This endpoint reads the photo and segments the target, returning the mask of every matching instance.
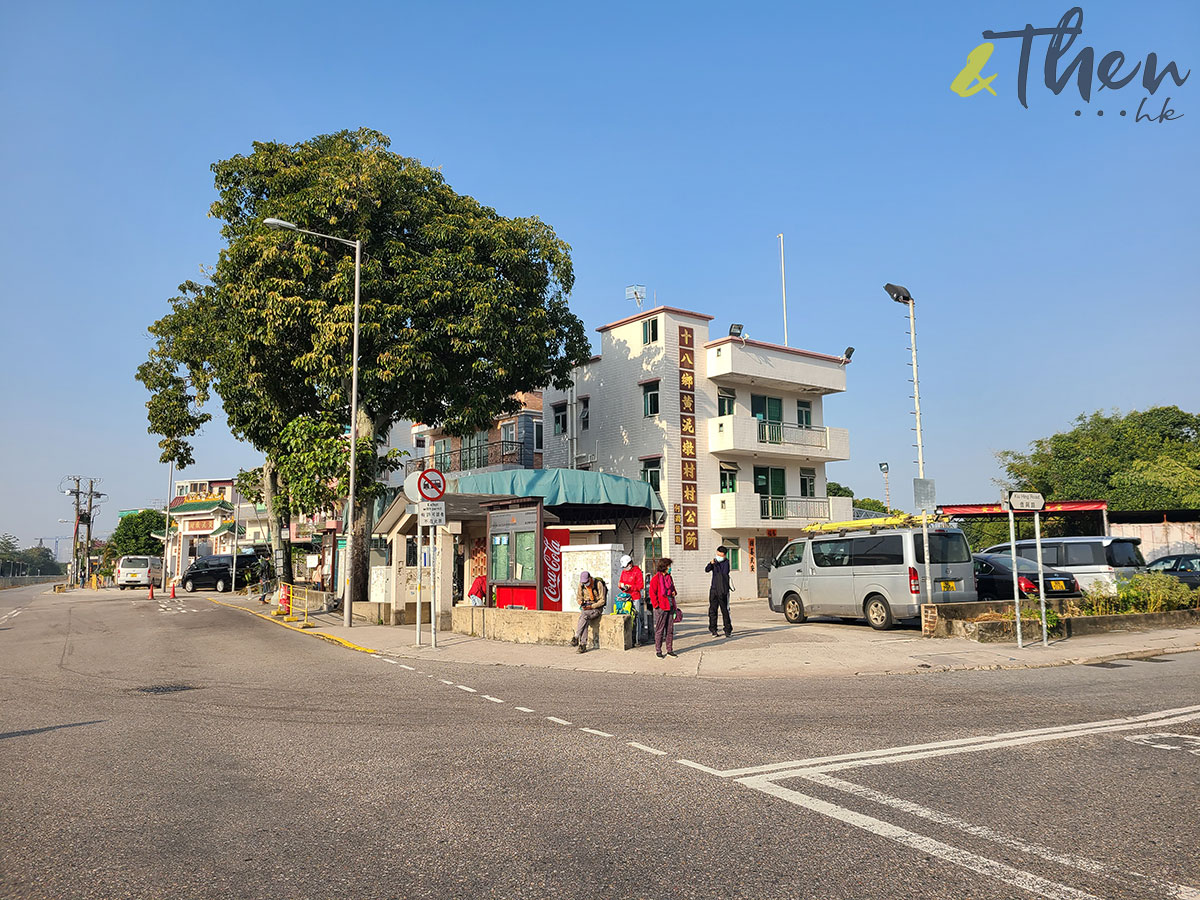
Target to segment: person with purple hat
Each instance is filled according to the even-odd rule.
[[[607,602],[607,587],[603,579],[593,578],[589,572],[583,570],[581,574],[578,595],[580,614],[577,624],[575,635],[571,642],[571,646],[577,646],[577,653],[584,653],[587,649],[587,634],[591,624],[601,617]]]

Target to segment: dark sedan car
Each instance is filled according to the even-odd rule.
[[[1011,556],[1000,554],[974,554],[973,559],[978,588],[979,601],[1009,600],[1013,596]],[[1081,597],[1077,582],[1071,573],[1046,566],[1043,572],[1047,598]],[[1017,557],[1018,588],[1022,600],[1038,596],[1038,568],[1036,562],[1022,557]]]
[[[232,581],[232,556],[229,554],[200,557],[193,562],[184,573],[181,579],[182,585],[186,591],[212,589],[221,592],[229,591]],[[257,560],[253,557],[248,555],[245,559],[239,556],[237,574],[237,588],[239,589],[256,580]]]
[[[1200,587],[1200,553],[1188,553],[1163,556],[1156,559],[1149,563],[1147,567],[1149,572],[1162,572],[1172,576],[1191,587],[1195,588]]]

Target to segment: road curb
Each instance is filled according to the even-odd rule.
[[[365,647],[335,636],[311,630],[298,628],[269,615],[263,614],[247,608],[208,597],[208,601],[233,609],[238,610],[293,631],[297,633],[334,643],[355,651],[374,655],[380,653],[381,651]]]
[[[1200,644],[1190,646],[1132,650],[1092,656],[1049,661],[1008,664],[994,664],[974,666],[938,666],[925,669],[907,669],[884,672],[854,672],[855,676],[887,675],[885,676],[942,674],[949,672],[978,671],[1009,671],[1064,667],[1078,665],[1092,665],[1122,659],[1146,659],[1161,656],[1200,651]]]

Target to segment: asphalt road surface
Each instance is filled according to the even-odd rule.
[[[0,592],[0,895],[7,898],[418,898],[430,897],[813,898],[1200,897],[1200,653],[1110,664],[1020,671],[782,680],[641,677],[439,663],[384,659],[301,635],[195,595],[156,601],[113,590],[103,599],[46,594],[40,587]]]

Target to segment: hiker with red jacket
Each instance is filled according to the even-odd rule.
[[[625,554],[621,559],[622,568],[618,579],[618,593],[627,595],[632,604],[635,624],[634,635],[634,644],[638,644],[644,636],[643,627],[646,618],[644,614],[645,605],[643,597],[644,587],[644,577],[640,567],[634,565],[631,556]]]
[[[665,640],[666,656],[677,657],[673,650],[673,627],[678,610],[676,604],[676,589],[670,573],[672,562],[670,558],[659,559],[656,568],[656,574],[652,577],[648,592],[654,612],[655,638],[656,656],[660,658],[664,656],[662,648]]]

